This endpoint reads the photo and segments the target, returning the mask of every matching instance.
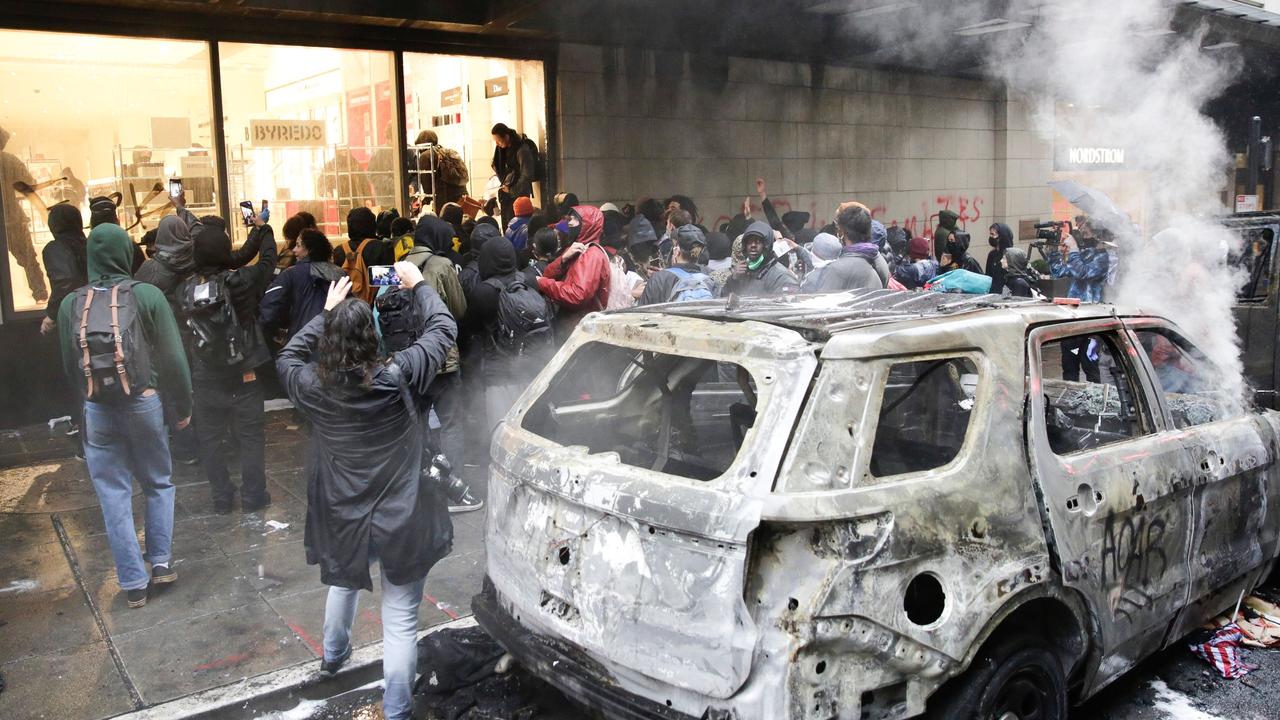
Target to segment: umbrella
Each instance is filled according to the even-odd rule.
[[[1134,234],[1134,226],[1127,213],[1119,209],[1113,201],[1105,194],[1074,181],[1063,180],[1048,182],[1049,186],[1064,196],[1067,200],[1089,216],[1089,221],[1105,228],[1118,235]]]

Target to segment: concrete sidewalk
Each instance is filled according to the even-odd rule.
[[[254,514],[214,515],[201,466],[175,465],[176,503],[173,553],[179,582],[153,593],[145,608],[130,611],[118,586],[99,508],[83,463],[67,457],[66,440],[50,438],[44,429],[0,435],[0,526],[0,670],[8,686],[0,695],[0,717],[93,720],[110,717],[295,666],[318,667],[325,592],[316,567],[306,565],[302,543],[305,519],[304,439],[291,410],[268,414],[267,471],[273,506]],[[431,570],[420,615],[422,629],[465,615],[484,575],[482,513],[454,516],[454,553]],[[374,593],[362,597],[353,635],[358,648],[382,641],[376,578]],[[135,518],[141,542],[143,497],[135,493]]]

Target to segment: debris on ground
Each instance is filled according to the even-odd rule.
[[[423,637],[418,644],[418,668],[420,675],[414,690],[432,718],[482,720],[523,720],[535,716],[537,708],[534,698],[541,686],[541,682],[524,673],[510,672],[512,664],[505,655],[505,650],[479,626],[446,629]]]

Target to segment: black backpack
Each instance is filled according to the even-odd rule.
[[[525,137],[522,142],[529,147],[533,155],[535,162],[535,166],[533,182],[544,182],[546,178],[547,173],[545,156],[540,152],[535,142],[531,139]]]
[[[404,288],[392,288],[375,298],[375,306],[378,312],[378,324],[385,349],[390,353],[398,352],[407,348],[415,342],[421,333],[424,321],[419,315],[417,305],[412,291]]]
[[[509,357],[531,356],[549,356],[548,350],[554,349],[554,340],[552,326],[553,312],[551,306],[537,290],[529,286],[522,277],[504,285],[496,277],[483,281],[499,291],[497,318],[490,328],[490,339],[499,354]]]
[[[125,281],[109,288],[86,285],[75,292],[74,313],[79,319],[77,334],[80,353],[79,364],[85,378],[86,398],[96,401],[113,401],[137,396],[150,387],[152,372],[149,350],[139,318],[137,301],[134,291],[137,281]]]
[[[210,276],[194,276],[184,281],[179,292],[180,310],[186,326],[190,330],[192,354],[203,367],[218,368],[236,366],[245,359],[246,335],[237,315],[227,282],[230,272],[224,271]]]

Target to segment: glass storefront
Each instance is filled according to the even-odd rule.
[[[206,43],[93,35],[0,30],[0,73],[5,91],[0,95],[1,189],[14,309],[18,311],[43,309],[48,290],[40,253],[51,238],[46,223],[47,207],[62,201],[78,205],[88,224],[88,198],[120,192],[119,220],[136,240],[172,210],[163,182],[165,178],[183,177],[189,207],[198,214],[217,212],[218,173],[214,167],[209,55]]]
[[[532,139],[541,151],[546,149],[545,82],[542,62],[538,61],[411,53],[404,53],[404,72],[407,136],[412,143],[420,139],[424,131],[434,131],[440,146],[461,154],[468,171],[467,195],[483,200],[495,196],[497,185],[491,167],[494,149],[491,130],[496,123],[503,123]],[[422,151],[421,145],[408,148],[409,157]],[[542,200],[535,194],[535,205]]]
[[[350,208],[362,206],[377,210],[400,205],[399,173],[395,172],[396,123],[394,111],[393,56],[388,52],[234,43],[219,43],[219,48],[230,198],[233,205],[249,200],[257,208],[263,199],[269,200],[278,225],[298,210],[313,213],[325,233],[335,239],[345,232],[345,218]],[[246,228],[238,223],[239,240]]]
[[[406,216],[405,199],[431,209],[441,181],[421,159],[423,131],[434,131],[439,152],[459,156],[467,177],[452,190],[483,201],[497,192],[490,165],[494,149],[490,128],[499,121],[530,137],[545,154],[547,134],[545,75],[542,61],[407,52],[218,42],[221,113],[214,111],[210,42],[0,29],[0,73],[5,91],[0,96],[0,185],[14,312],[37,311],[45,306],[47,281],[39,255],[51,238],[45,221],[48,206],[67,201],[80,207],[88,225],[88,198],[119,193],[119,220],[137,242],[172,210],[165,181],[181,177],[190,209],[198,215],[229,212],[234,242],[242,242],[247,232],[235,208],[241,201],[269,201],[279,240],[284,220],[298,211],[310,211],[335,244],[345,233],[345,214],[354,207],[397,208]],[[403,57],[405,97],[396,99],[396,54]],[[217,166],[216,142],[225,141],[225,169]],[[396,102],[403,102],[406,129],[398,125]]]

